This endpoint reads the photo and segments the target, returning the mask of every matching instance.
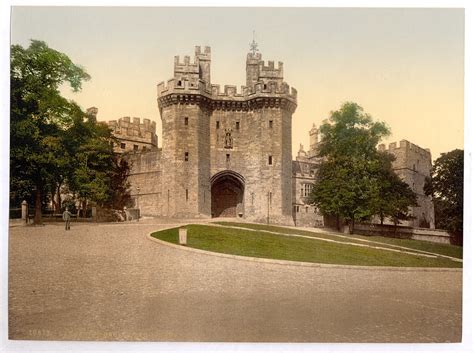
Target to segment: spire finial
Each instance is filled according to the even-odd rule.
[[[252,53],[254,57],[256,53],[256,52],[260,51],[258,49],[258,45],[256,41],[255,40],[255,31],[253,31],[253,40],[251,44],[250,42],[250,50]]]

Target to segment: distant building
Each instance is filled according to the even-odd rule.
[[[425,179],[430,177],[432,166],[430,150],[422,148],[405,140],[398,142],[390,143],[388,150],[383,143],[378,146],[378,151],[385,151],[395,156],[395,160],[392,163],[392,167],[396,173],[416,193],[418,206],[411,208],[411,216],[414,218],[406,221],[401,221],[402,225],[427,228],[435,228],[434,217],[434,205],[430,196],[424,194]],[[304,225],[311,226],[323,223],[322,215],[319,215],[317,210],[312,210],[311,205],[307,204],[305,197],[308,193],[309,184],[314,183],[314,177],[321,162],[321,159],[317,157],[319,140],[318,137],[319,132],[313,123],[313,128],[309,131],[310,137],[310,150],[305,152],[302,144],[296,159],[293,163],[293,183],[295,192],[293,196],[294,212],[294,218],[297,225]],[[307,213],[316,212],[318,216],[308,217]],[[390,220],[386,219],[384,224],[391,224]]]
[[[114,145],[114,151],[117,153],[121,153],[133,151],[136,152],[157,150],[158,138],[156,134],[156,123],[147,119],[143,119],[143,123],[140,122],[140,118],[134,117],[132,121],[131,121],[130,117],[124,117],[117,120],[108,121],[108,126],[112,129],[114,136],[120,140],[119,144]]]
[[[393,169],[405,183],[407,183],[417,196],[418,207],[412,208],[411,213],[414,219],[402,222],[402,224],[418,227],[431,228],[435,228],[434,204],[430,196],[425,195],[424,191],[425,179],[431,177],[432,161],[430,150],[422,148],[406,140],[401,140],[398,145],[397,142],[390,143],[388,150],[384,144],[378,146],[379,151],[387,151],[397,158],[392,164]]]

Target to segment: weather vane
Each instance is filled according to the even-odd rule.
[[[259,50],[258,49],[258,45],[256,41],[255,40],[255,31],[253,31],[253,40],[251,44],[250,42],[250,50],[254,56]]]

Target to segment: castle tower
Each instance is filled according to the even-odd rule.
[[[431,197],[425,195],[424,190],[425,179],[430,177],[432,167],[430,150],[422,148],[405,140],[401,140],[398,145],[394,142],[389,144],[388,152],[396,157],[395,161],[391,164],[394,170],[404,182],[408,184],[412,190],[416,193],[418,206],[413,208],[411,212],[413,219],[404,223],[411,226],[418,227],[434,228],[434,206]],[[385,145],[379,145],[378,150],[385,151]]]
[[[313,126],[309,132],[310,139],[310,143],[309,158],[313,158],[317,157],[318,152],[319,136],[319,130],[313,122]]]
[[[195,54],[196,60],[199,66],[199,78],[208,84],[212,83],[211,82],[211,72],[210,68],[211,62],[211,50],[209,46],[204,47],[204,52],[201,52],[201,47],[196,45],[195,50]]]
[[[279,63],[278,67],[271,61],[266,65],[255,50],[247,55],[247,84],[238,92],[235,86],[225,85],[222,93],[219,85],[210,84],[211,49],[196,47],[194,61],[185,55],[183,62],[175,56],[174,77],[166,84],[158,84],[158,104],[162,121],[163,138],[161,160],[162,180],[161,214],[173,217],[240,217],[258,221],[290,224],[292,220],[292,192],[291,119],[296,106],[297,91],[283,81],[283,64]]]
[[[261,53],[258,53],[258,46],[254,39],[250,45],[252,51],[247,54],[246,67],[246,87],[252,87],[258,82],[259,76],[259,66],[262,58]]]
[[[98,108],[96,107],[89,107],[91,108],[87,108],[86,113],[87,119],[92,122],[97,122],[97,120]]]
[[[163,136],[161,161],[162,165],[162,191],[161,210],[163,215],[173,217],[189,217],[210,216],[209,201],[205,202],[205,198],[210,198],[209,193],[209,120],[210,110],[204,98],[206,88],[210,83],[210,64],[211,50],[207,46],[202,53],[200,47],[196,47],[193,63],[187,55],[182,63],[179,58],[175,56],[174,71],[174,79],[168,81],[168,88],[158,85],[158,103],[161,115]]]

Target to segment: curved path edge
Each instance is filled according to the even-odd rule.
[[[404,267],[382,266],[371,266],[343,265],[319,263],[305,262],[285,260],[272,259],[251,257],[221,253],[199,249],[189,247],[172,243],[158,239],[152,236],[153,233],[169,229],[176,228],[176,226],[161,229],[147,234],[146,236],[149,240],[163,245],[181,250],[198,253],[210,256],[214,256],[227,258],[244,261],[267,263],[268,264],[274,264],[288,266],[296,266],[322,268],[341,269],[366,270],[402,271],[436,272],[462,272],[462,268],[448,268],[426,267]]]

